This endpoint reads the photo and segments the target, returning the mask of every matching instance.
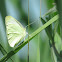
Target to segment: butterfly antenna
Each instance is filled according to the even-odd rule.
[[[35,23],[36,21],[33,22],[26,26],[27,27],[33,24],[33,23]],[[38,21],[38,20],[37,20]]]

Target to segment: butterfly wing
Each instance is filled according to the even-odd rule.
[[[7,36],[9,45],[12,47],[13,47],[19,43],[19,41],[23,40],[26,35],[26,29],[22,26],[23,25],[14,18],[10,16],[6,16],[5,20],[6,28]]]

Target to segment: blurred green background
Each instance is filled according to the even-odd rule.
[[[5,17],[7,16],[11,16],[15,18],[20,22],[21,22],[24,27],[27,26],[28,22],[28,0],[0,0],[0,43],[4,48],[7,52],[11,51],[12,49],[9,45],[7,41],[6,33],[5,29],[6,31],[5,26]],[[29,58],[30,62],[52,62],[51,54],[51,50],[50,49],[48,36],[46,34],[44,29],[41,33],[40,42],[40,50],[38,48],[38,35],[31,40],[29,44]],[[36,30],[38,28],[39,24],[38,22],[40,21],[40,0],[29,0],[29,21],[30,23],[35,22],[31,25],[30,26],[30,34]],[[28,58],[27,59],[28,55],[28,45],[25,46],[17,53],[10,58],[12,58],[14,62],[27,62]],[[45,14],[49,9],[53,7],[53,0],[41,0],[41,16]],[[0,59],[4,56],[0,50]],[[12,62],[10,59],[6,62]],[[27,31],[28,33],[28,30],[26,27]],[[39,50],[40,51],[40,55],[39,52]],[[42,26],[42,23],[41,24]]]

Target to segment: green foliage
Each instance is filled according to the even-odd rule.
[[[44,26],[42,26],[36,29],[36,27],[38,27],[38,25],[37,21],[33,26],[33,29],[31,26],[30,29],[31,34],[29,36],[29,40],[31,41],[30,44],[30,62],[38,62],[37,59],[37,58],[39,59],[40,57],[40,61],[43,62],[47,62],[45,61],[50,62],[52,62],[54,59],[54,62],[58,62],[56,61],[62,62],[62,47],[61,43],[62,45],[61,38],[61,31],[62,33],[61,28],[62,24],[61,23],[62,18],[61,14],[62,15],[61,11],[62,9],[61,7],[62,3],[61,5],[62,1],[60,0],[61,1],[57,0],[56,1],[56,5],[52,7],[52,3],[50,3],[49,2],[49,1],[46,0],[48,2],[49,4],[48,3],[49,8],[51,4],[51,6],[52,8],[45,13],[45,16],[44,14],[42,18],[41,16],[41,21],[43,25]],[[5,41],[7,41],[5,31],[6,33],[5,29],[5,25],[4,22],[5,24],[4,19],[6,15],[7,17],[7,14],[13,16],[17,19],[18,16],[18,20],[22,20],[20,21],[24,23],[22,24],[27,24],[27,18],[28,20],[27,13],[26,8],[27,10],[26,3],[27,5],[26,0],[25,1],[21,0],[22,1],[18,0],[13,0],[9,1],[12,3],[10,4],[14,6],[13,7],[12,9],[8,1],[10,0],[7,1],[9,5],[6,5],[10,7],[10,9],[9,9],[5,6],[5,2],[4,0],[0,2],[0,9],[1,15],[3,19],[3,23],[0,23],[0,44],[1,42],[0,47],[0,51],[2,52],[3,56],[0,60],[0,62],[4,62],[8,60],[9,61],[7,62],[11,62],[12,61],[7,59],[11,58],[9,59],[13,59],[13,61],[18,62],[27,62],[26,57],[27,59],[27,52],[26,54],[27,49],[26,47],[28,42],[28,38],[26,36],[25,42],[24,42],[20,45],[13,49],[9,47],[8,42]],[[34,11],[31,10],[32,8],[30,7],[30,22],[35,20],[32,18],[35,18],[33,14],[35,13],[33,12],[36,12],[35,14],[37,13],[35,9]],[[40,54],[41,55],[37,55],[38,38],[37,34],[39,34],[40,32],[40,39],[39,37],[40,43],[40,49],[39,47],[40,51],[39,50]],[[31,5],[29,5],[33,7],[36,6],[36,8],[38,7],[34,4],[33,6],[33,4]],[[15,9],[15,11],[11,13],[9,13],[13,10]],[[49,48],[49,43],[50,45],[51,48]],[[57,4],[57,8],[56,10],[56,6]],[[51,60],[51,56],[52,54],[52,58]],[[16,55],[14,54],[19,53]],[[50,2],[52,2],[54,1],[50,1]],[[36,19],[38,17],[37,15]],[[13,14],[16,13],[15,15]],[[47,41],[50,40],[49,42]],[[31,2],[29,3],[31,4]],[[3,7],[2,5],[3,3]],[[25,8],[24,6],[25,4]],[[58,12],[57,10],[58,8]],[[58,14],[59,12],[59,16]],[[2,21],[1,19],[0,21]],[[37,23],[37,25],[35,24]],[[45,33],[44,31],[45,29]],[[46,35],[47,33],[47,37]],[[6,44],[6,48],[5,46]],[[22,51],[23,49],[24,51]],[[23,52],[23,54],[21,53]],[[20,54],[20,58],[19,56]],[[17,57],[17,61],[16,59]],[[43,8],[42,9],[43,11]]]
[[[60,30],[60,35],[62,39],[62,33],[61,35],[62,31],[62,0],[55,0],[57,7],[58,12],[60,17],[59,18]]]
[[[55,51],[54,56],[56,53],[57,58],[55,59],[58,59],[54,62],[60,61],[61,62],[62,60],[61,61],[62,56],[61,55],[62,47],[61,43],[62,44],[61,40],[61,36],[60,32],[61,32],[62,32],[62,31],[60,31],[59,19],[58,21],[57,19],[57,21],[46,28],[45,30],[49,38],[52,42],[51,42],[50,46],[53,47],[54,53]],[[41,20],[43,24],[47,22],[49,19],[53,17],[58,13],[55,7],[55,6],[49,10],[43,17],[45,17],[46,20],[45,20],[41,18]],[[60,18],[60,17],[59,16],[59,18]],[[51,44],[52,44],[52,45],[51,46]],[[61,57],[61,58],[60,59],[60,57]]]
[[[29,40],[30,40],[34,37],[44,29],[52,23],[58,19],[58,15],[57,15],[54,17],[42,26],[35,31],[30,35],[29,36]],[[24,46],[28,43],[28,37],[23,44],[18,46],[15,50],[10,52],[1,59],[0,61],[6,61],[7,59],[6,60],[4,59],[8,57],[9,58],[16,53]],[[11,55],[10,56],[10,54],[11,54]]]

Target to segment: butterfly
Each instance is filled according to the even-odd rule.
[[[26,30],[27,29],[23,27],[21,23],[11,16],[6,16],[5,19],[6,31],[8,42],[11,47],[14,47],[15,46],[24,39],[27,33]]]

